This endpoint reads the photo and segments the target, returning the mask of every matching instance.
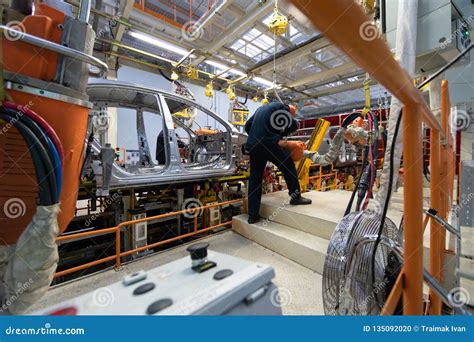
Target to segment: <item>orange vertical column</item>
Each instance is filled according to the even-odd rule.
[[[431,170],[430,177],[430,207],[439,212],[441,211],[441,193],[440,170],[442,166],[440,164],[440,136],[439,131],[431,128],[430,135],[430,166]],[[441,260],[440,256],[441,252],[440,248],[441,244],[441,231],[443,228],[434,220],[430,220],[430,244],[429,267],[430,273],[435,279],[440,280]],[[441,299],[430,289],[429,295],[430,301],[430,315],[441,315]]]

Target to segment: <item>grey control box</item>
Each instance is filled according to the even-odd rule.
[[[46,315],[74,314],[79,315],[264,315],[281,315],[281,308],[278,304],[279,300],[278,288],[272,283],[275,273],[272,267],[211,251],[207,252],[207,245],[203,255],[199,255],[202,251],[195,252],[188,249],[191,253],[191,257],[186,257],[148,271],[141,271],[127,276],[121,281],[106,287],[100,288],[86,294],[33,314]]]

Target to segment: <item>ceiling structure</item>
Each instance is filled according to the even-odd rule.
[[[176,1],[162,0],[96,0],[91,21],[97,33],[96,54],[105,56],[113,69],[119,64],[140,63],[148,67],[160,68],[168,76],[171,70],[182,71],[188,66],[196,67],[200,72],[201,83],[205,84],[211,78],[224,89],[231,82],[235,87],[238,95],[263,94],[266,89],[271,88],[275,78],[278,93],[283,99],[303,103],[309,108],[320,108],[364,101],[362,86],[367,75],[317,31],[293,17],[284,2],[279,1],[279,11],[288,17],[289,23],[287,32],[279,37],[270,32],[268,24],[274,10],[274,0],[180,0]],[[376,99],[383,97],[385,90],[374,84],[371,88],[371,98]],[[185,74],[181,74],[180,79],[186,80]]]

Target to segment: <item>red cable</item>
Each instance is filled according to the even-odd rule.
[[[59,138],[53,128],[49,124],[49,123],[36,113],[27,107],[13,103],[14,102],[4,101],[3,104],[4,107],[18,111],[20,111],[32,119],[47,132],[50,139],[51,139],[57,150],[61,161],[61,167],[64,163],[64,152],[62,144]]]

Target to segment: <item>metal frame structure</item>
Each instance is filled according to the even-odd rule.
[[[131,220],[123,222],[114,227],[107,228],[86,232],[60,236],[55,240],[59,242],[83,238],[115,233],[115,246],[116,248],[115,255],[103,258],[55,273],[55,278],[63,276],[111,261],[115,260],[115,269],[120,271],[121,265],[121,258],[143,251],[196,235],[212,231],[216,229],[230,225],[232,221],[225,222],[202,229],[198,229],[198,217],[200,212],[204,210],[236,203],[243,202],[245,207],[245,198],[212,204],[204,206],[167,213],[145,218],[135,220]],[[175,237],[150,244],[137,248],[121,252],[121,232],[129,226],[140,223],[176,216],[182,214],[193,214],[194,218],[194,231],[189,233],[179,235]]]
[[[359,28],[371,20],[353,0],[335,0],[330,2],[322,0],[292,0],[293,5],[301,12],[330,40],[404,104],[403,123],[402,121],[404,151],[405,179],[404,206],[404,266],[388,300],[383,313],[391,313],[402,294],[404,299],[403,314],[408,315],[423,315],[423,309],[423,191],[422,122],[429,126],[434,136],[445,143],[441,148],[439,161],[435,154],[431,169],[433,173],[439,172],[439,184],[431,183],[432,199],[439,198],[441,203],[436,203],[443,216],[447,213],[452,199],[448,193],[452,186],[448,185],[450,178],[444,163],[452,152],[449,135],[449,100],[447,96],[447,82],[444,82],[444,98],[442,127],[424,101],[419,90],[415,88],[411,79],[394,58],[386,43],[379,36],[372,40],[362,39]],[[430,274],[437,279],[442,278],[442,264],[440,258],[444,256],[443,234],[438,226],[433,224],[430,244],[431,258],[434,262],[430,266]],[[431,290],[430,297],[432,304],[429,313],[440,314],[439,297],[433,292],[436,288],[429,282]]]

